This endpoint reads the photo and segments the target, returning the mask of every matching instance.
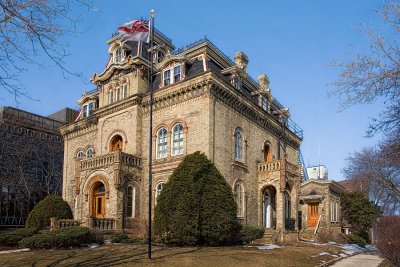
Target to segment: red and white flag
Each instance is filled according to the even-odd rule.
[[[128,40],[132,41],[136,41],[149,42],[149,35],[150,21],[148,20],[133,20],[119,27],[118,29],[121,36],[124,41]]]

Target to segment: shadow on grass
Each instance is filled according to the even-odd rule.
[[[80,266],[84,267],[99,266],[118,266],[118,265],[134,263],[138,264],[147,262],[149,263],[158,262],[162,262],[169,258],[183,254],[188,254],[202,250],[203,248],[199,247],[193,248],[187,248],[188,250],[181,251],[186,248],[168,247],[153,247],[152,253],[153,255],[151,262],[147,257],[147,251],[145,246],[129,246],[121,248],[121,247],[117,245],[111,247],[107,246],[101,247],[102,248],[97,250],[77,251],[71,252],[61,258],[55,259],[54,261],[46,262],[46,266],[56,267],[57,266]],[[30,266],[38,266],[39,262],[35,262]]]

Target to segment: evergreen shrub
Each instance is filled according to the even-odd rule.
[[[213,245],[222,245],[231,244],[237,241],[240,226],[236,220],[237,206],[234,200],[231,188],[212,162],[208,160],[204,153],[196,152],[186,156],[182,162],[175,170],[169,180],[165,185],[161,193],[157,199],[157,204],[155,210],[154,221],[155,233],[163,242],[182,245],[194,245],[198,244]]]
[[[39,229],[35,228],[22,228],[13,231],[5,232],[0,234],[0,245],[9,246],[16,246],[21,239],[31,236],[37,233]]]
[[[112,243],[128,243],[129,241],[128,235],[127,235],[124,233],[115,233],[111,235],[110,239]]]
[[[19,243],[21,246],[33,249],[37,249],[39,248],[43,249],[56,248],[63,248],[80,246],[83,244],[87,244],[93,241],[94,237],[92,236],[91,232],[88,228],[77,226],[67,227],[60,230],[45,233],[41,234],[36,234],[32,236],[22,239]]]
[[[73,217],[70,207],[67,202],[63,200],[61,196],[49,195],[38,203],[30,213],[29,213],[26,225],[28,228],[32,228],[36,227],[40,229],[46,228],[46,227],[50,226],[50,218],[55,217],[58,219],[72,219]]]
[[[259,226],[243,226],[240,231],[240,239],[241,243],[246,244],[254,240],[262,238],[264,236],[264,232],[265,230],[263,227]]]
[[[354,234],[348,236],[348,243],[352,244],[356,244],[362,247],[365,247],[367,245],[367,241],[363,238],[361,236]]]

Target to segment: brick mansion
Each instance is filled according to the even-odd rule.
[[[327,227],[338,227],[341,187],[334,182],[317,180],[305,182],[305,192],[301,192],[302,172],[298,161],[301,142],[303,137],[301,129],[291,120],[289,111],[272,96],[267,75],[260,75],[255,82],[247,73],[248,57],[242,52],[236,52],[233,61],[207,39],[203,39],[181,49],[176,49],[169,38],[156,31],[154,41],[158,51],[151,59],[149,55],[149,45],[143,42],[129,41],[121,43],[116,36],[107,41],[109,60],[104,70],[93,75],[92,80],[97,89],[84,93],[78,102],[82,108],[78,120],[60,128],[64,140],[63,197],[71,207],[75,218],[89,226],[102,225],[108,228],[125,230],[140,236],[148,219],[148,189],[153,191],[153,205],[157,205],[157,198],[172,173],[186,155],[198,151],[203,152],[217,167],[231,187],[238,207],[237,216],[242,225],[260,225],[270,230],[277,240],[297,237],[299,228],[315,226],[318,220]],[[153,122],[153,132],[149,134],[149,73],[150,59],[154,64],[153,85],[154,91]],[[153,187],[148,188],[149,142],[153,143]]]

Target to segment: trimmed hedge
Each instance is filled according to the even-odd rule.
[[[39,229],[35,228],[23,228],[3,233],[0,234],[0,245],[9,246],[16,246],[20,240],[24,238],[29,237],[37,233]]]
[[[157,204],[155,210],[154,220],[155,234],[159,236],[163,242],[181,245],[194,245],[198,244],[215,245],[224,245],[236,243],[240,226],[237,221],[237,206],[234,200],[231,188],[215,166],[203,153],[196,152],[186,156],[182,162],[174,171],[157,199]]]
[[[241,230],[240,231],[240,239],[241,243],[246,244],[254,240],[262,238],[264,235],[265,230],[263,227],[259,226],[243,226]]]
[[[48,249],[51,248],[65,248],[73,246],[79,246],[90,243],[94,238],[88,228],[77,226],[72,227],[67,227],[57,231],[42,234],[38,234],[22,239],[19,243],[21,246],[33,249],[42,248]]]
[[[128,243],[129,241],[129,236],[124,233],[115,233],[111,235],[110,240],[113,243]]]
[[[29,214],[26,225],[29,228],[38,227],[36,228],[42,229],[50,226],[50,218],[55,217],[58,219],[72,219],[73,217],[71,209],[67,202],[62,199],[62,197],[53,195],[49,195],[38,203],[34,208]]]

